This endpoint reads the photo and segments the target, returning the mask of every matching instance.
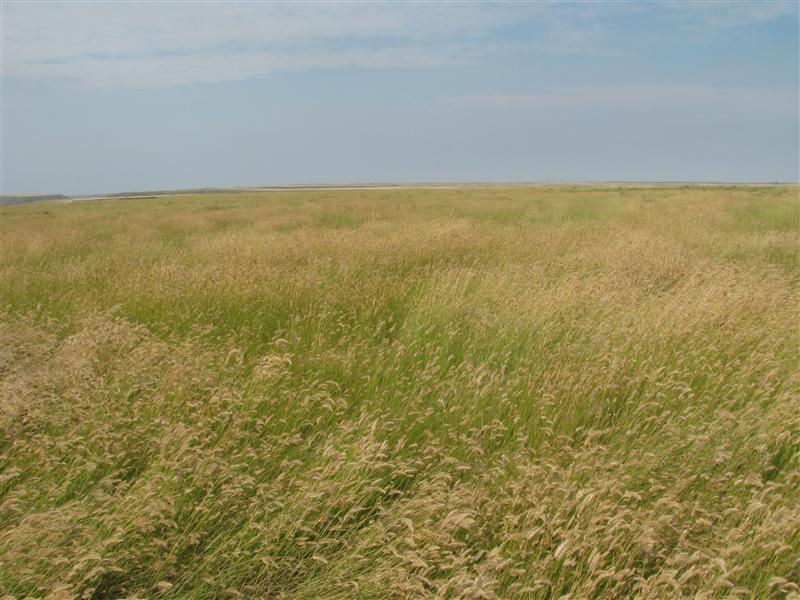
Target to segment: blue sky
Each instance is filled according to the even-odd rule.
[[[411,3],[234,3],[2,2],[2,192],[84,193],[208,186],[238,186],[333,182],[678,180],[729,181],[798,181],[798,2]]]

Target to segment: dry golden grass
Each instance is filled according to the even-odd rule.
[[[800,593],[800,391],[798,333],[798,188],[561,188],[296,192],[92,203],[48,204],[3,208],[0,358],[0,594],[18,598],[709,598],[783,598]]]

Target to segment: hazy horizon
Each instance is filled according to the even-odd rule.
[[[795,2],[641,3],[358,4],[38,3],[2,3],[2,194],[83,194],[169,189],[331,184],[642,182],[798,183],[800,155],[798,136],[798,6]]]
[[[306,191],[315,189],[326,190],[410,188],[485,188],[563,187],[575,186],[580,187],[669,187],[684,186],[711,187],[718,186],[722,187],[799,186],[799,182],[785,181],[726,181],[676,180],[666,181],[644,180],[617,180],[591,181],[585,180],[563,181],[519,181],[465,181],[353,182],[314,182],[278,184],[274,185],[183,187],[177,188],[154,188],[103,190],[73,194],[65,194],[56,191],[38,192],[3,192],[0,196],[7,198],[62,196],[73,199],[114,196],[115,194],[128,195],[155,193],[177,194],[206,193],[206,190],[223,192],[278,191]]]

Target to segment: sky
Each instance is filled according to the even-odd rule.
[[[1,192],[82,194],[177,188],[332,183],[652,181],[798,182],[800,157],[798,97],[800,19],[797,2],[340,2],[15,2],[1,1]]]

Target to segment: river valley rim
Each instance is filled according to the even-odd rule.
[[[798,376],[798,186],[539,186],[438,189],[306,190],[172,196],[125,202],[42,203],[2,208],[0,445],[0,593],[18,597],[308,598],[439,597],[463,598],[788,597],[800,591],[800,380]]]

